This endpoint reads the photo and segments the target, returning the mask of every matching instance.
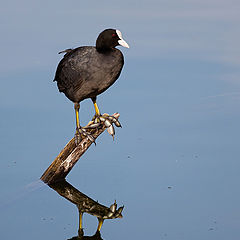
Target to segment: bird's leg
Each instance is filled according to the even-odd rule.
[[[78,234],[79,236],[83,236],[83,231],[82,222],[83,212],[79,210],[79,227]]]
[[[79,128],[80,128],[79,115],[80,104],[79,103],[75,103],[74,106],[76,117],[76,127]]]
[[[96,102],[96,97],[92,98],[92,99],[94,106],[95,110],[95,114],[93,118],[94,120],[97,119],[98,119],[99,123],[100,121],[100,119],[99,118],[101,114],[100,115],[100,111]]]
[[[100,231],[101,227],[102,227],[103,223],[104,220],[102,218],[98,218],[99,224],[98,223],[97,231],[101,232]]]
[[[74,106],[76,117],[76,126],[75,141],[77,146],[81,141],[82,139],[81,135],[82,135],[88,138],[90,141],[95,143],[95,140],[93,136],[86,131],[86,129],[82,129],[80,125],[79,118],[79,113],[80,105],[79,103],[75,103]]]
[[[79,213],[79,229],[83,229],[82,226],[82,220],[83,214],[80,210]]]
[[[76,127],[75,140],[76,144],[80,143],[81,139],[80,128],[79,118],[79,114],[80,104],[78,103],[74,103],[74,106],[76,118]]]

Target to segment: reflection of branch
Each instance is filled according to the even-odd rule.
[[[117,218],[121,218],[122,214],[121,213],[117,214],[118,210],[115,211],[115,214],[109,217],[111,211],[110,208],[100,204],[81,192],[66,181],[65,180],[52,184],[48,185],[60,195],[70,201],[78,207],[79,211],[83,213],[85,212],[92,215],[98,217],[96,218],[110,219]]]
[[[86,151],[89,148],[92,143],[89,139],[85,137],[80,143],[76,146],[74,138],[70,140],[64,148],[41,177],[41,180],[46,183],[49,184],[56,182],[65,178],[79,159]],[[89,129],[88,131],[95,139],[102,133],[106,130],[106,125],[102,124],[96,129]],[[118,119],[120,115],[119,113],[116,113],[112,115],[117,119]]]
[[[117,206],[116,202],[110,206],[110,208],[100,204],[79,191],[70,184],[64,180],[49,185],[50,187],[56,191],[62,196],[76,205],[79,211],[79,228],[78,233],[79,233],[78,237],[72,238],[73,239],[83,239],[87,237],[83,237],[82,218],[83,213],[87,213],[97,217],[99,221],[99,224],[97,229],[96,234],[91,237],[88,237],[88,239],[101,239],[100,230],[104,220],[106,219],[121,218],[122,218],[122,214],[121,213],[123,209],[123,207],[119,207],[117,210]]]

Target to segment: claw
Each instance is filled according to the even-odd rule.
[[[96,208],[96,205],[94,205],[88,210],[91,211]]]
[[[84,128],[88,129],[87,128],[91,129],[96,127],[97,128],[100,124],[104,124],[107,129],[108,132],[113,138],[114,141],[115,130],[113,126],[113,122],[114,123],[116,127],[122,127],[120,123],[116,117],[115,116],[111,116],[108,114],[104,113],[103,115],[95,115],[90,123],[87,127]]]
[[[107,129],[108,133],[113,137],[113,141],[114,139],[115,131],[113,125],[110,125]]]
[[[109,120],[105,119],[104,123],[107,128],[108,128],[113,125],[111,123]]]
[[[100,121],[98,117],[97,116],[94,120],[94,123],[99,123]]]
[[[97,128],[102,124],[100,123],[92,123],[92,124],[85,126],[84,129],[93,129]]]
[[[87,132],[86,131],[84,128],[83,130],[85,130],[85,132],[83,132],[83,135],[87,137],[90,141],[96,145],[96,144],[95,140],[93,136]]]
[[[107,218],[110,218],[115,214],[117,206],[116,199],[115,202],[111,205],[109,209],[110,209],[110,210],[107,215]]]
[[[119,216],[121,219],[122,215],[121,214],[123,210],[124,206],[121,207],[120,206],[116,212],[114,217],[118,218]]]
[[[119,121],[118,120],[118,119],[113,116],[109,116],[108,118],[117,126],[115,127],[122,127]]]
[[[77,127],[76,129],[75,138],[75,144],[77,145],[81,142],[82,138],[81,137],[80,131]]]
[[[88,137],[87,138],[96,145],[96,143],[94,137],[93,138],[90,134],[86,136]]]
[[[117,120],[113,123],[117,126],[115,127],[121,127],[122,129],[122,127],[119,121],[116,119]]]
[[[84,200],[82,205],[84,206],[82,207],[88,208],[88,206]]]
[[[116,210],[117,206],[116,199],[115,201],[110,207],[110,211],[114,213]]]
[[[96,145],[95,139],[94,138],[91,134],[87,132],[85,128],[78,128],[76,129],[75,138],[75,142],[77,146],[81,141],[82,139],[81,134],[86,137],[92,142]]]
[[[124,206],[122,206],[118,208],[117,213],[121,214],[124,208]]]
[[[113,212],[109,211],[107,215],[108,218],[110,218],[115,214]]]

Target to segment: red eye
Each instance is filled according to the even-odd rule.
[[[112,37],[116,37],[116,34],[114,33],[113,32]]]

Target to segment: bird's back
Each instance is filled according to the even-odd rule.
[[[56,81],[60,92],[64,92],[69,99],[74,102],[79,102],[87,98],[94,97],[98,95],[104,91],[114,83],[119,76],[121,72],[124,62],[123,56],[120,50],[114,48],[114,49],[105,53],[99,53],[95,47],[80,47],[75,49],[67,51],[63,58],[60,62],[57,68],[55,77],[54,81]]]

